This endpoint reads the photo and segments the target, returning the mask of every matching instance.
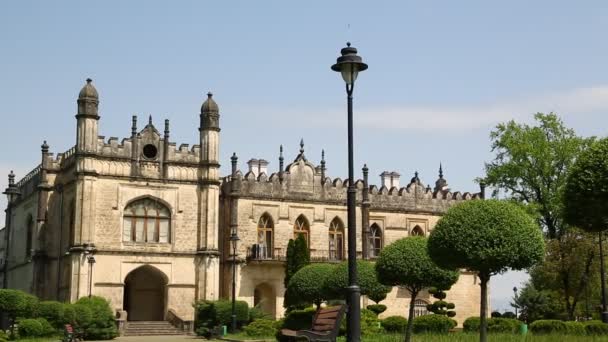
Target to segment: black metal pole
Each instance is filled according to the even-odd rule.
[[[605,269],[604,265],[603,244],[602,245],[603,235],[601,231],[598,233],[599,237],[599,241],[600,263],[601,285],[602,299],[602,309],[601,318],[603,323],[608,323],[608,314],[607,303],[605,283]]]
[[[349,185],[347,191],[347,214],[348,236],[348,273],[349,277],[348,296],[348,318],[347,341],[352,342],[360,342],[360,289],[357,284],[356,243],[356,189],[354,183],[353,122],[353,97],[354,79],[352,84],[346,86],[347,93],[348,115],[348,177]]]
[[[236,333],[237,325],[236,310],[236,306],[235,302],[236,298],[236,243],[232,242],[234,243],[233,248],[233,258],[232,281],[232,314],[231,329],[232,333]]]
[[[87,260],[89,264],[89,282],[88,297],[91,298],[92,294],[92,274],[93,264],[90,259],[88,259]],[[90,258],[90,256],[88,257]]]

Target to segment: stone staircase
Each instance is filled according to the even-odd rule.
[[[186,335],[186,332],[175,327],[166,321],[131,321],[126,323],[124,332],[123,336],[144,336],[167,335]]]

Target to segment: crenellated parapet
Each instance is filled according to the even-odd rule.
[[[265,171],[258,174],[252,170],[244,174],[238,169],[233,176],[223,178],[222,191],[225,195],[229,193],[231,189],[237,189],[239,198],[247,198],[286,201],[308,201],[330,203],[338,205],[345,205],[347,195],[348,179],[326,177],[324,165],[316,166],[306,159],[302,143],[299,156],[282,171],[268,175]],[[369,185],[368,190],[369,205],[371,210],[408,211],[439,213],[445,212],[449,207],[461,201],[483,198],[482,192],[476,193],[453,191],[447,188],[447,181],[441,189],[433,189],[429,186],[424,186],[416,173],[408,185],[402,187],[386,185],[398,184],[398,173],[394,172],[381,174],[381,180],[392,174],[393,182],[385,182],[379,187],[375,185]],[[365,183],[362,179],[357,179],[354,184],[357,191],[357,201],[362,202]]]

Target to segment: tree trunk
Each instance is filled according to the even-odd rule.
[[[487,287],[490,276],[485,274],[480,274],[481,288],[481,292],[480,315],[480,342],[487,342],[487,303],[488,299],[487,292]]]
[[[413,325],[414,316],[415,302],[418,292],[419,291],[412,291],[410,290],[411,297],[409,309],[408,320],[405,336],[405,342],[410,342],[411,340]]]

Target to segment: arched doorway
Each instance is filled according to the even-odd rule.
[[[165,316],[166,291],[167,279],[165,275],[157,269],[149,265],[145,265],[138,268],[129,273],[125,279],[124,298],[123,303],[125,312],[127,311],[129,321],[159,321],[164,320]]]
[[[270,315],[274,318],[276,318],[276,295],[273,287],[266,283],[262,283],[255,287],[254,292],[254,306],[259,308]]]

